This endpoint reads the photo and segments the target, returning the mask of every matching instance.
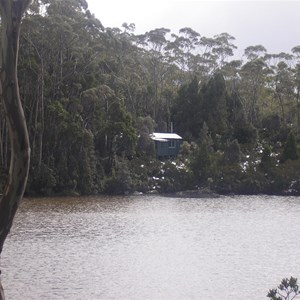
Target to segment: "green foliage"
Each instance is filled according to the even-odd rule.
[[[297,160],[299,157],[299,153],[298,151],[296,138],[294,133],[291,131],[288,136],[285,144],[281,158],[281,162],[284,162],[289,159],[292,160]]]
[[[152,177],[158,173],[160,168],[160,162],[157,161],[152,158],[151,158],[143,156],[141,157],[137,157],[131,160],[129,166],[132,179],[132,183],[133,187],[132,188],[134,191],[143,192],[143,193],[148,191],[151,190],[152,182]]]
[[[267,295],[268,298],[272,300],[290,300],[294,299],[300,294],[299,287],[297,282],[297,278],[295,278],[291,276],[289,279],[287,278],[282,279],[281,283],[279,284],[277,288],[273,289],[270,289]]]
[[[199,135],[204,123],[206,123],[213,136],[218,135],[222,136],[228,133],[228,128],[229,120],[227,110],[227,99],[228,97],[226,85],[224,78],[219,72],[209,80],[207,84],[199,85],[199,79],[195,77],[189,83],[182,86],[178,93],[178,97],[173,108],[173,115],[175,126],[178,130],[178,132],[189,139],[199,138]]]
[[[247,171],[247,172],[241,174],[241,177],[239,177],[240,182],[238,186],[237,185],[236,193],[241,194],[249,194],[249,195],[262,193],[266,193],[266,187],[268,184],[268,182],[264,175],[260,172],[258,172],[255,166],[251,166]]]
[[[203,123],[202,102],[202,95],[200,91],[199,79],[195,77],[187,84],[182,85],[178,92],[178,96],[173,107],[173,115],[174,125],[177,130],[179,134],[189,138],[197,138]]]
[[[206,186],[208,182],[208,178],[212,177],[215,171],[215,164],[214,157],[209,146],[208,147],[207,143],[202,143],[201,145],[196,148],[191,161],[190,162],[190,168],[195,178],[201,187],[202,186]]]
[[[136,150],[137,154],[137,155],[142,156],[146,155],[147,156],[154,157],[155,155],[155,146],[154,141],[150,138],[150,134],[154,132],[154,127],[155,123],[153,119],[149,116],[144,118],[140,116],[137,120],[136,124],[138,137]]]
[[[227,95],[226,84],[223,76],[219,72],[213,77],[211,78],[207,84],[203,86],[201,90],[203,97],[203,104],[202,108],[203,112],[203,117],[209,128],[214,135],[216,134],[223,135],[227,133],[228,127],[227,102]]]
[[[146,157],[138,157],[131,161],[130,162],[130,167],[132,182],[132,190],[134,191],[143,192],[156,191],[164,193],[176,192],[191,188],[193,182],[192,177],[192,173],[185,164],[180,161],[168,161],[162,162],[152,158]]]
[[[272,131],[270,132],[274,133],[274,131],[279,131],[281,127],[282,126],[281,121],[279,116],[275,114],[271,114],[262,119],[262,126],[264,129],[265,127],[267,131]]]
[[[179,162],[174,162],[166,161],[168,162],[164,163],[162,167],[160,172],[159,191],[165,193],[175,192],[184,190],[189,189],[190,186],[192,181],[191,182],[191,177],[192,175],[186,167],[186,166]]]
[[[228,121],[233,130],[234,129],[242,124],[243,124],[247,123],[245,113],[243,108],[243,104],[240,97],[238,93],[234,91],[233,93],[229,94],[228,93],[227,102],[227,107]]]
[[[104,192],[111,194],[124,194],[128,192],[132,191],[132,180],[127,160],[120,158],[119,158],[115,161],[115,165],[112,171],[112,175],[106,179],[105,188]]]
[[[232,141],[228,141],[225,147],[223,155],[219,157],[217,164],[218,165],[216,175],[213,179],[213,183],[214,189],[220,193],[225,194],[232,193],[238,190],[239,186],[241,185],[241,181],[240,181],[243,176],[242,169],[240,165],[241,159],[241,151],[240,146],[236,140]]]
[[[253,125],[245,123],[244,124],[240,124],[234,128],[233,135],[234,138],[238,140],[239,144],[242,144],[247,145],[251,147],[257,142],[258,134],[257,130]]]
[[[269,145],[265,145],[263,151],[260,164],[259,166],[262,172],[268,173],[269,172],[275,167],[275,163],[274,158],[270,155],[272,155],[271,147]]]
[[[30,179],[28,182],[27,187],[27,191],[34,194],[46,196],[47,195],[51,195],[53,192],[53,190],[57,184],[54,171],[46,165],[42,164],[39,171],[36,171],[34,167],[33,168],[32,166],[30,171],[33,175],[29,177]]]
[[[241,160],[241,151],[240,146],[237,140],[236,139],[227,144],[224,153],[224,163],[227,164],[239,164]]]
[[[92,194],[99,190],[99,187],[96,186],[96,161],[94,145],[94,136],[90,130],[84,130],[82,134],[82,140],[85,142],[79,145],[77,154],[75,159],[79,159],[80,163],[76,162],[77,168],[77,174],[79,175],[76,180],[77,180],[77,184],[76,189],[82,194]]]
[[[211,188],[212,188],[217,192],[221,194],[226,194],[237,193],[241,188],[242,185],[243,189],[242,188],[243,193],[246,193],[248,187],[244,186],[245,182],[243,180],[243,174],[240,166],[236,164],[226,164],[224,165],[220,165],[218,171],[211,184]]]
[[[191,162],[193,162],[195,155],[198,150],[198,145],[194,142],[188,143],[190,142],[184,141],[183,142],[180,147],[179,155],[178,156],[178,160],[189,167],[190,169]]]
[[[281,163],[278,167],[273,168],[270,174],[270,190],[275,194],[300,195],[300,160],[293,161],[288,159],[285,163]]]

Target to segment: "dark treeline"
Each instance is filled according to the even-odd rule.
[[[134,34],[134,24],[123,24],[122,28],[104,28],[99,20],[89,11],[85,0],[35,0],[23,21],[20,42],[19,65],[18,75],[21,94],[29,131],[32,152],[30,174],[27,190],[28,195],[115,193],[156,190],[166,192],[207,187],[221,193],[249,193],[300,194],[300,166],[297,143],[300,131],[300,46],[295,46],[290,53],[269,54],[261,44],[245,48],[243,59],[237,60],[234,54],[236,48],[234,37],[225,32],[213,37],[204,37],[190,28],[182,28],[177,35],[164,28],[154,29],[142,35]],[[149,136],[152,131],[165,132],[170,131],[171,123],[184,140],[180,154],[176,161],[161,162],[155,159],[154,145]],[[6,175],[10,157],[7,128],[2,107],[0,107],[0,153],[1,183]]]

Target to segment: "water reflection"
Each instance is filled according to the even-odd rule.
[[[264,299],[268,289],[276,286],[281,278],[292,275],[300,279],[300,268],[296,263],[300,253],[300,243],[296,237],[300,227],[300,198],[270,197],[228,197],[213,199],[190,199],[168,198],[156,196],[138,197],[103,197],[30,199],[23,202],[17,214],[12,232],[5,246],[2,259],[3,278],[7,299],[92,299],[229,299]]]

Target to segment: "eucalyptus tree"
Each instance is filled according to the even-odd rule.
[[[248,61],[256,60],[256,59],[264,57],[264,56],[267,52],[266,48],[264,46],[260,45],[257,45],[253,46],[249,46],[244,50],[244,54],[246,57]]]
[[[292,53],[296,56],[299,61],[300,57],[300,45],[296,46],[291,49]]]
[[[101,65],[105,65],[107,70],[106,75],[107,79],[105,83],[110,85],[111,89],[118,90],[123,96],[126,109],[131,113],[134,119],[141,114],[147,115],[152,113],[152,107],[151,103],[148,103],[149,94],[147,88],[151,80],[150,71],[147,65],[147,60],[148,56],[136,46],[138,38],[134,34],[134,24],[123,23],[124,30],[122,31],[116,28],[107,28],[105,31],[105,36],[103,41],[103,45],[105,49],[105,56],[102,58]]]
[[[51,37],[51,44],[48,50],[49,60],[52,61],[51,67],[52,87],[52,97],[56,98],[65,93],[72,95],[74,89],[69,83],[73,78],[81,79],[87,69],[93,62],[93,56],[87,57],[90,61],[85,67],[77,64],[80,60],[85,58],[84,55],[92,55],[88,53],[93,51],[93,41],[99,37],[100,33],[103,28],[101,24],[96,22],[87,11],[87,2],[79,0],[68,0],[64,1],[50,0],[46,12],[46,17],[50,22],[46,34]],[[98,35],[95,35],[95,30]],[[82,67],[84,69],[78,69]]]
[[[7,0],[0,0],[1,25],[2,29],[1,40],[1,71],[0,75],[1,85],[1,94],[7,122],[9,130],[9,135],[11,147],[11,159],[7,182],[0,203],[0,255],[2,252],[4,243],[11,228],[16,211],[24,193],[28,176],[30,157],[30,148],[27,128],[19,92],[17,73],[17,65],[19,46],[19,38],[21,22],[24,13],[31,1],[27,0],[21,0],[17,1]],[[0,300],[4,299],[4,293],[0,280]]]
[[[200,34],[191,28],[190,27],[186,27],[179,30],[179,35],[172,34],[172,38],[173,40],[169,42],[167,48],[170,53],[171,58],[172,57],[171,61],[175,63],[183,73],[187,72],[192,73],[194,68],[192,61],[194,56],[196,53],[196,49],[200,42]]]
[[[203,36],[199,39],[199,43],[197,44],[196,53],[193,58],[193,63],[194,69],[198,76],[202,79],[207,80],[216,73],[216,71],[221,69],[229,62],[229,58],[234,55],[234,51],[237,47],[232,42],[236,39],[228,33],[222,33],[211,37],[207,37]]]
[[[214,38],[216,42],[216,46],[212,48],[212,53],[216,54],[217,56],[218,69],[222,69],[227,62],[228,62],[228,58],[233,56],[234,54],[234,50],[238,48],[232,43],[234,42],[235,38],[229,34],[225,32],[214,36]]]
[[[196,56],[197,60],[198,70],[196,71],[200,74],[200,78],[206,79],[210,77],[216,70],[218,68],[217,63],[217,54],[212,50],[216,47],[218,47],[218,42],[215,38],[211,38],[202,36],[200,40],[200,45],[201,49],[199,54]]]
[[[49,49],[45,33],[43,30],[45,22],[41,16],[37,15],[33,15],[29,18],[24,18],[20,41],[21,48],[19,58],[19,70],[20,90],[23,96],[25,108],[25,114],[27,119],[29,134],[31,142],[32,158],[32,165],[37,164],[39,170],[41,166],[42,160],[43,134],[44,134],[45,118],[45,82],[48,75],[47,70],[47,58]],[[35,89],[31,88],[35,85]]]
[[[57,192],[77,192],[87,194],[102,190],[104,169],[110,174],[117,156],[130,156],[134,153],[135,135],[130,116],[126,109],[139,113],[139,100],[146,89],[143,83],[146,71],[142,69],[143,63],[135,64],[143,58],[133,42],[133,24],[124,24],[125,32],[118,29],[104,29],[101,24],[87,9],[86,1],[74,0],[61,1],[55,0],[35,1],[35,6],[25,20],[21,40],[23,48],[20,58],[21,89],[23,94],[30,131],[31,144],[33,149],[33,161],[29,189],[40,193]],[[29,88],[37,81],[37,89]]]
[[[73,0],[63,1],[51,0],[38,2],[45,8],[40,10],[34,9],[39,13],[30,13],[24,21],[24,25],[21,37],[22,48],[20,54],[20,73],[21,91],[24,96],[25,110],[29,126],[31,143],[33,155],[32,160],[32,169],[29,188],[42,192],[45,186],[52,187],[56,186],[58,192],[65,187],[69,190],[75,189],[88,194],[94,189],[87,182],[83,184],[80,176],[82,168],[87,172],[85,178],[91,178],[96,171],[92,167],[95,163],[93,133],[82,113],[88,110],[88,104],[81,97],[83,92],[98,84],[98,80],[103,80],[102,70],[100,64],[103,51],[103,28],[101,22],[88,12],[86,1]],[[31,89],[34,84],[37,89]],[[52,126],[46,126],[51,122]]]
[[[170,69],[170,65],[168,62],[168,58],[166,55],[168,43],[167,34],[170,33],[170,30],[165,28],[157,28],[137,37],[138,39],[138,44],[148,51],[144,54],[149,66],[151,79],[149,86],[149,91],[151,91],[153,95],[153,99],[151,105],[153,110],[152,115],[153,119],[157,121],[159,111],[161,104],[163,101],[163,91],[165,86],[167,75],[168,77]]]
[[[294,73],[293,79],[295,86],[295,96],[297,112],[297,132],[300,133],[300,64],[298,63],[293,70],[293,75]]]
[[[270,73],[267,79],[266,83],[266,87],[269,89],[271,97],[269,97],[269,103],[263,102],[264,106],[268,109],[279,115],[286,126],[287,123],[292,124],[299,124],[299,111],[297,93],[297,61],[296,56],[289,53],[282,52],[278,54],[264,54],[264,60],[268,66]],[[296,125],[297,127],[300,125]]]
[[[292,48],[292,52],[296,57],[296,62],[295,66],[293,70],[294,74],[294,80],[296,91],[295,95],[296,97],[297,116],[297,130],[299,134],[300,132],[300,45]]]
[[[276,72],[273,80],[274,88],[274,95],[276,100],[277,98],[279,105],[281,114],[281,118],[284,124],[289,123],[293,123],[295,114],[296,116],[296,107],[294,104],[294,88],[293,75],[292,71],[284,61],[280,61],[277,65]]]
[[[132,119],[130,114],[125,110],[124,103],[111,89],[109,96],[103,100],[102,105],[105,105],[104,110],[105,112],[103,122],[103,126],[96,137],[97,148],[102,152],[101,154],[105,161],[105,170],[107,175],[111,175],[116,161],[116,157],[130,158],[135,154],[136,136],[135,130],[132,124]]]
[[[242,60],[233,60],[231,61],[226,63],[223,67],[221,71],[221,72],[226,80],[228,88],[229,88],[229,92],[236,92],[238,88],[239,84],[241,78],[240,73],[242,65]]]
[[[241,98],[245,113],[245,115],[250,123],[256,125],[259,123],[259,102],[261,99],[263,92],[265,88],[266,79],[270,72],[270,70],[265,62],[262,58],[256,58],[245,63],[242,67],[239,73],[241,77],[240,83],[239,92]]]

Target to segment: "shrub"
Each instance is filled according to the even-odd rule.
[[[289,278],[291,279],[286,278],[281,281],[277,288],[269,290],[267,297],[271,299],[272,300],[290,300],[294,299],[300,294],[299,287],[297,283],[297,278],[291,277]]]

